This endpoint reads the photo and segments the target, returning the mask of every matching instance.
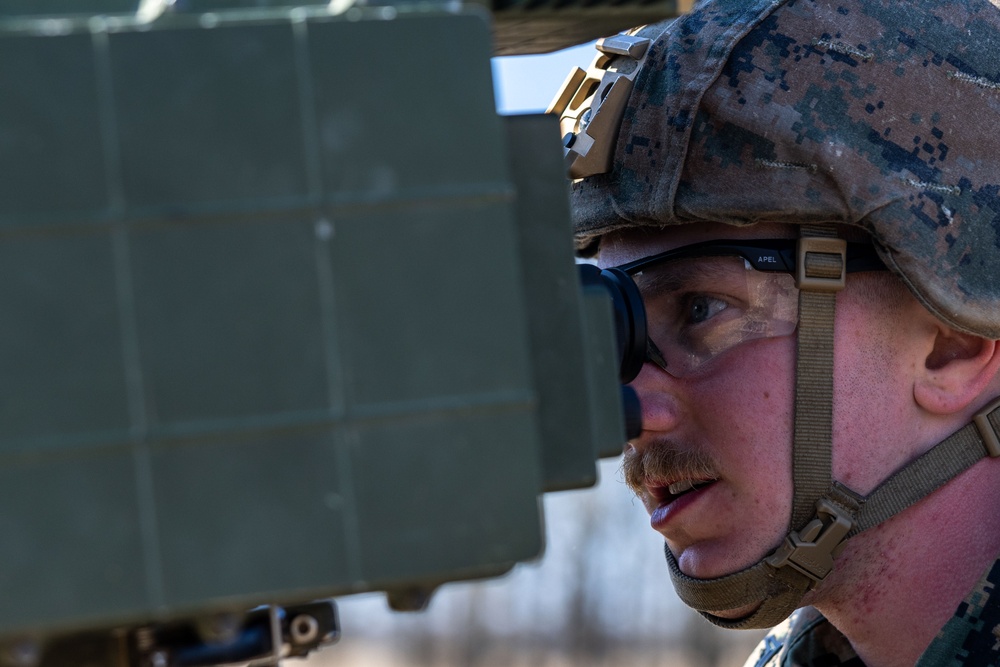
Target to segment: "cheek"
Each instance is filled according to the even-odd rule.
[[[834,450],[833,461],[834,477],[859,493],[868,494],[901,463],[901,457],[909,448],[907,431],[909,407],[912,403],[911,374],[905,366],[906,360],[876,332],[859,326],[839,332],[835,349],[834,422]],[[878,410],[870,409],[877,404]]]
[[[776,547],[786,536],[792,503],[791,448],[795,342],[793,336],[752,342],[734,349],[697,386],[699,433],[704,439],[702,443],[720,462],[725,483],[718,490],[726,496],[716,500],[728,510],[707,522],[704,533],[710,536],[680,562],[695,571],[711,572],[707,576],[715,576],[736,571],[753,564]]]
[[[725,408],[721,408],[716,420],[720,427],[730,427],[748,436],[753,433],[760,434],[749,439],[755,443],[765,434],[771,448],[785,449],[790,442],[794,397],[795,339],[791,336],[750,342],[734,350],[725,358],[721,358],[725,372],[714,373],[711,379],[701,388],[708,395],[725,396]]]
[[[791,479],[791,449],[793,417],[795,337],[787,337],[757,341],[742,346],[726,361],[726,372],[717,374],[700,389],[707,394],[701,405],[712,403],[708,396],[724,396],[726,400],[715,403],[713,412],[700,414],[704,428],[710,435],[712,446],[719,448],[744,488],[753,488],[753,504],[767,503],[770,510],[784,494],[790,497]]]

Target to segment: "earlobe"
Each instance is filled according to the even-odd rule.
[[[914,388],[914,398],[922,408],[934,414],[950,414],[962,411],[975,401],[987,388],[1000,371],[1000,346],[997,341],[957,331],[941,326],[938,330],[932,348],[924,360],[924,367],[918,370]]]

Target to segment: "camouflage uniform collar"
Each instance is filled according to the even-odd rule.
[[[747,661],[744,667],[864,667],[864,663],[859,658],[847,639],[818,611],[810,606],[796,611],[784,622],[770,631]]]
[[[953,617],[947,622],[921,657],[915,667],[935,667],[945,665],[992,666],[1000,665],[1000,595],[993,594],[1000,581],[1000,558],[987,570],[973,589],[957,608]]]
[[[915,667],[986,667],[1000,665],[1000,596],[993,593],[1000,580],[1000,558],[986,570],[976,585],[958,606],[953,616],[943,627],[922,655]],[[810,606],[798,610],[784,622],[772,629],[747,660],[744,667],[864,667],[863,663],[854,651],[849,642],[819,611]]]

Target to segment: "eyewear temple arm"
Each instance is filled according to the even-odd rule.
[[[682,259],[717,256],[738,256],[748,261],[753,268],[760,271],[772,271],[794,273],[796,268],[796,259],[797,239],[769,239],[765,240],[716,240],[692,244],[647,257],[615,267],[631,276],[658,263]],[[847,243],[847,273],[887,270],[887,268],[878,256],[874,246],[862,243]]]

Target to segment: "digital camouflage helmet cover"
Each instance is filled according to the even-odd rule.
[[[1000,120],[1000,9],[988,0],[718,0],[699,3],[691,13],[673,22],[644,27],[606,41],[588,76],[578,71],[556,99],[573,184],[572,203],[578,249],[584,254],[596,253],[603,234],[629,227],[654,227],[711,221],[740,225],[767,222],[800,224],[813,246],[800,248],[801,265],[814,256],[843,262],[826,237],[835,223],[866,229],[884,262],[934,315],[955,328],[992,339],[1000,338],[1000,149],[994,134]],[[674,582],[683,599],[718,624],[733,627],[766,627],[780,621],[799,605],[802,595],[826,576],[843,540],[898,513],[986,455],[1000,456],[998,402],[991,404],[970,424],[895,474],[865,498],[832,480],[829,469],[832,374],[832,328],[835,287],[812,290],[801,284],[793,473],[796,490],[788,538],[775,552],[747,570],[716,580],[696,580],[681,574],[668,550]],[[753,615],[735,622],[712,616],[711,609],[733,608],[761,601]],[[805,324],[805,312],[828,309],[818,334]],[[825,388],[809,387],[824,376]]]

